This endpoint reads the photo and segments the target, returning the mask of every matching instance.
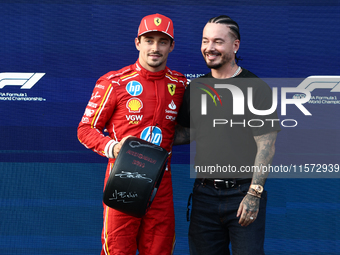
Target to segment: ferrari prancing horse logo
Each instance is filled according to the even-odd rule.
[[[167,84],[168,88],[168,90],[172,97],[175,93],[176,85],[174,84],[169,84],[171,83]]]
[[[156,26],[159,26],[160,25],[162,21],[161,18],[156,17],[155,19],[154,17],[154,22]]]

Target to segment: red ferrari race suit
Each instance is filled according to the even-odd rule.
[[[141,218],[136,218],[115,210],[104,205],[104,221],[102,235],[102,254],[118,255],[135,255],[138,248],[139,254],[154,255],[171,254],[173,249],[175,233],[173,198],[170,167],[170,160],[177,113],[181,105],[183,96],[186,86],[186,78],[181,74],[166,67],[164,71],[150,72],[144,68],[137,62],[118,71],[111,71],[100,78],[97,82],[78,128],[78,139],[86,147],[109,159],[105,177],[104,188],[115,160],[112,154],[112,149],[116,142],[129,135],[135,136],[161,146],[169,152],[168,164],[155,198],[146,215]],[[103,134],[104,127],[108,130],[109,136]]]

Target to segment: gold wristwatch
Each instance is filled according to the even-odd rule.
[[[263,186],[259,185],[252,184],[251,186],[250,184],[250,188],[254,190],[256,194],[261,195],[262,194],[264,189],[263,190]]]

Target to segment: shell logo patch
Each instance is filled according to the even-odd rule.
[[[140,113],[141,109],[143,108],[143,104],[141,100],[138,98],[132,98],[127,101],[126,106],[129,111],[129,112],[134,113]]]
[[[167,84],[168,88],[168,90],[172,97],[175,93],[176,85],[174,84]]]
[[[156,17],[155,19],[154,17],[154,23],[157,27],[158,26],[160,25],[162,21],[161,18]]]

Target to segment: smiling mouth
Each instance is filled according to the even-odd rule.
[[[205,54],[206,58],[210,59],[208,60],[213,60],[217,58],[217,57],[221,55],[220,53],[216,52],[206,52]]]
[[[150,57],[158,58],[163,56],[161,54],[157,54],[151,53],[153,54],[148,54],[149,58]]]

